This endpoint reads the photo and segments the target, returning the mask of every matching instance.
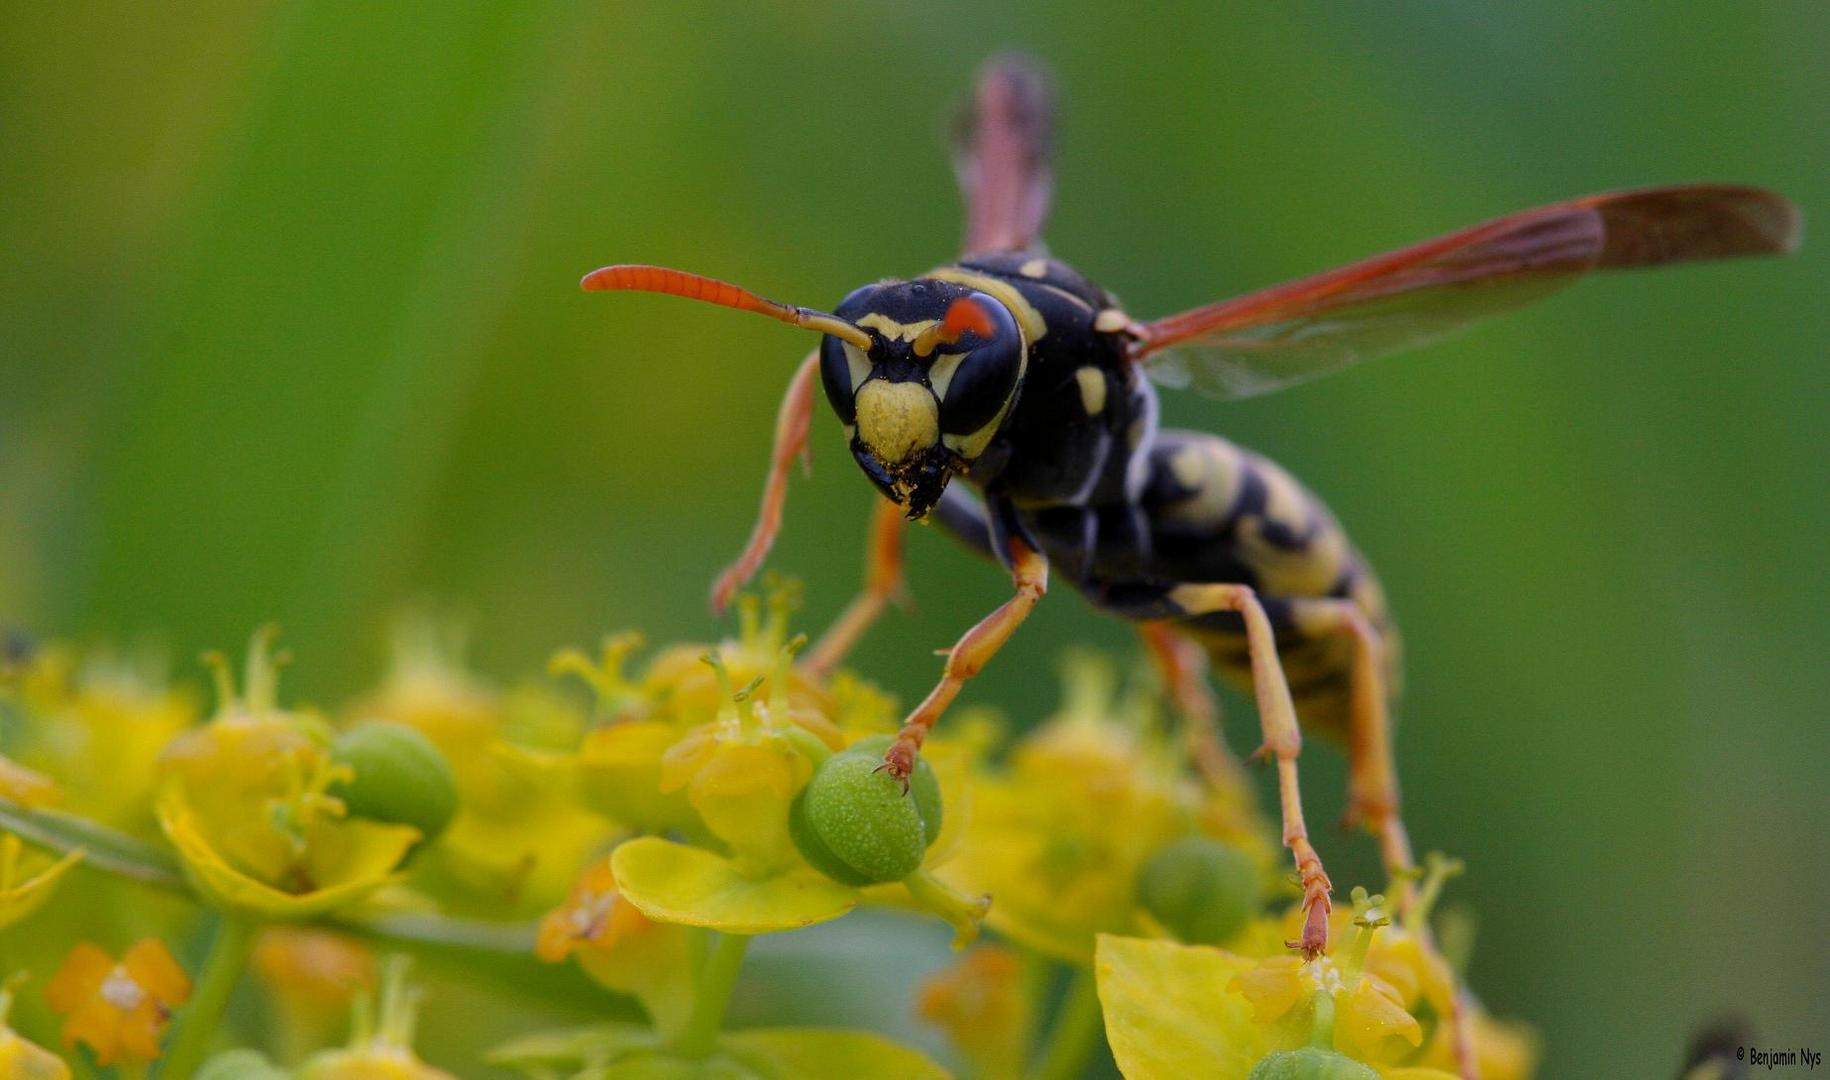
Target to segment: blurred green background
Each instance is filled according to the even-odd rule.
[[[556,647],[636,625],[658,640],[714,636],[703,589],[747,534],[780,390],[807,340],[778,326],[663,299],[584,296],[577,276],[607,261],[657,261],[722,276],[787,300],[826,307],[863,280],[918,272],[952,257],[961,219],[942,139],[947,116],[985,54],[1020,45],[1057,68],[1065,95],[1052,248],[1151,317],[1541,202],[1641,183],[1723,178],[1773,186],[1820,216],[1830,194],[1830,9],[1818,4],[1165,4],[1125,16],[1091,0],[992,12],[975,3],[313,5],[235,0],[172,6],[11,4],[0,25],[0,617],[58,636],[161,639],[181,661],[277,618],[296,652],[293,691],[327,700],[375,676],[386,616],[427,597],[474,615],[479,666],[502,677],[533,669]],[[1326,496],[1382,572],[1407,634],[1410,674],[1399,745],[1414,838],[1472,863],[1453,893],[1481,918],[1473,981],[1495,1012],[1532,1020],[1548,1040],[1547,1074],[1669,1075],[1692,1025],[1726,1009],[1753,1017],[1766,1043],[1819,1045],[1830,1032],[1830,801],[1826,789],[1830,576],[1825,569],[1830,244],[1796,257],[1602,279],[1457,341],[1246,405],[1170,400],[1171,422],[1212,428],[1277,457]],[[797,483],[774,566],[809,579],[807,625],[833,615],[854,589],[870,493],[822,414],[812,480]],[[937,671],[931,652],[1005,595],[999,574],[925,533],[911,545],[916,609],[873,634],[857,662],[911,701]],[[1034,721],[1066,643],[1130,641],[1063,589],[967,695]],[[1312,821],[1331,822],[1341,808],[1339,753],[1313,754]],[[1372,880],[1371,843],[1323,831],[1336,881]],[[1250,710],[1232,709],[1234,742],[1251,745]]]

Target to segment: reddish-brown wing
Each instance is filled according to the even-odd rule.
[[[1053,90],[1049,78],[1035,62],[1020,56],[1006,56],[989,61],[980,76],[973,99],[954,127],[954,166],[966,202],[967,218],[964,246],[965,253],[1026,249],[1036,245],[1052,196],[1051,158],[1054,122]]]
[[[1220,398],[1240,398],[1272,391],[1372,358],[1435,341],[1482,319],[1546,296],[1590,271],[1793,251],[1802,226],[1797,208],[1776,194],[1755,188],[1695,184],[1598,195],[1517,213],[1372,259],[1145,324],[1132,351],[1157,381]]]

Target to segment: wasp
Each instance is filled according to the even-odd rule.
[[[790,467],[806,452],[817,384],[844,429],[853,458],[883,497],[870,530],[867,586],[807,658],[813,670],[830,670],[901,589],[904,522],[926,521],[1003,566],[1015,593],[948,649],[940,682],[909,714],[882,767],[905,783],[927,734],[958,694],[1024,622],[1058,572],[1097,608],[1135,622],[1198,736],[1195,763],[1205,772],[1238,767],[1220,748],[1204,675],[1209,666],[1256,699],[1264,756],[1277,768],[1283,836],[1302,886],[1305,916],[1298,946],[1309,958],[1326,951],[1331,884],[1306,830],[1297,774],[1303,724],[1345,742],[1349,756],[1349,814],[1376,836],[1385,864],[1401,880],[1413,865],[1390,745],[1399,638],[1376,574],[1320,499],[1276,463],[1211,433],[1159,429],[1156,384],[1229,400],[1271,392],[1385,354],[1434,342],[1477,321],[1547,296],[1594,271],[1793,251],[1802,233],[1798,209],[1771,191],[1712,183],[1597,194],[1507,216],[1347,266],[1156,320],[1138,320],[1111,294],[1047,252],[1039,237],[1051,201],[1055,100],[1050,78],[1032,61],[1008,56],[987,64],[954,132],[955,167],[967,208],[963,258],[922,275],[860,286],[828,313],[776,302],[722,281],[648,265],[611,265],[584,276],[585,290],[662,292],[765,315],[823,335],[792,378],[782,406],[758,521],[741,555],[714,583],[713,606],[720,610],[761,565],[780,526]]]

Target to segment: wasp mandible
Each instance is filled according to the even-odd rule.
[[[929,729],[1044,597],[1053,568],[1097,607],[1135,622],[1201,737],[1198,767],[1228,769],[1204,680],[1205,661],[1256,698],[1265,755],[1277,767],[1283,832],[1304,891],[1303,953],[1325,952],[1331,884],[1305,827],[1298,782],[1299,720],[1348,744],[1350,813],[1377,838],[1388,870],[1412,868],[1390,745],[1397,635],[1376,575],[1320,500],[1275,463],[1207,432],[1159,430],[1155,383],[1229,400],[1270,392],[1385,354],[1435,341],[1478,320],[1547,296],[1591,271],[1793,251],[1801,235],[1798,210],[1777,194],[1738,185],[1684,185],[1593,195],[1501,218],[1358,263],[1154,321],[1138,321],[1108,292],[1045,252],[1039,236],[1051,199],[1052,83],[1034,63],[1011,56],[988,63],[955,131],[955,166],[968,211],[962,259],[919,276],[864,285],[828,313],[775,302],[730,284],[657,266],[612,265],[586,275],[584,289],[662,292],[766,315],[824,335],[794,376],[782,406],[759,519],[743,552],[712,589],[719,610],[761,565],[779,527],[791,464],[805,453],[817,382],[844,428],[854,459],[884,497],[871,528],[866,588],[808,657],[811,668],[830,671],[900,589],[904,521],[930,522],[1008,570],[1015,594],[961,637],[947,654],[940,682],[908,716],[883,766],[906,781]]]

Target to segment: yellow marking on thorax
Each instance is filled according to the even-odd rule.
[[[1104,372],[1089,364],[1076,369],[1076,378],[1084,411],[1090,417],[1099,415],[1105,407],[1107,392],[1107,381]]]
[[[932,319],[907,324],[898,322],[881,313],[872,312],[855,320],[855,324],[862,328],[878,330],[886,339],[912,342],[923,332],[937,325],[940,320]]]
[[[1178,484],[1191,490],[1191,494],[1166,508],[1166,517],[1192,524],[1216,524],[1224,520],[1233,508],[1241,487],[1242,470],[1238,450],[1217,441],[1202,440],[1181,447],[1170,458],[1169,467]]]
[[[1124,311],[1114,308],[1108,308],[1099,312],[1094,321],[1093,327],[1096,331],[1104,333],[1116,333],[1130,325],[1131,319]]]
[[[1094,310],[1093,305],[1083,298],[1072,292],[1059,286],[1046,282],[1036,282],[1035,287],[1044,289],[1073,305],[1090,313]]]
[[[1263,513],[1240,521],[1238,533],[1242,555],[1259,576],[1261,591],[1269,595],[1311,596],[1326,594],[1339,580],[1345,566],[1348,552],[1345,535],[1292,475],[1268,459],[1256,458],[1253,463],[1264,485],[1266,494]],[[1264,535],[1266,523],[1274,524],[1307,541],[1301,548],[1291,551],[1270,542]]]
[[[1039,279],[1046,276],[1048,269],[1047,259],[1036,258],[1027,261],[1020,265],[1019,273],[1026,277]]]

